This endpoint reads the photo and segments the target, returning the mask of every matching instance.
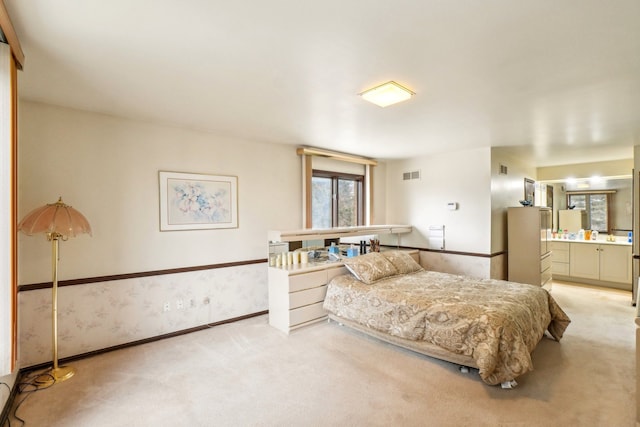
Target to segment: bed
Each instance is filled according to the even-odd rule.
[[[491,279],[480,279],[425,270],[405,252],[394,250],[380,253],[372,253],[342,260],[351,273],[335,277],[329,282],[324,304],[330,319],[405,348],[467,367],[477,368],[483,381],[491,385],[515,385],[515,378],[533,369],[531,353],[547,331],[558,342],[571,321],[545,289],[538,286]]]

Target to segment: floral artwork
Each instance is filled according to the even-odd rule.
[[[218,228],[237,228],[237,177],[232,177],[165,172],[160,172],[161,231]]]

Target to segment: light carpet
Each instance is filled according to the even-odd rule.
[[[69,380],[31,394],[16,413],[31,426],[360,426],[635,426],[635,308],[631,306],[631,293],[555,282],[551,293],[572,320],[561,343],[544,337],[532,355],[535,370],[519,378],[516,389],[508,390],[484,384],[475,370],[468,374],[461,373],[456,365],[426,357],[367,337],[334,323],[320,323],[301,329],[287,336],[268,325],[268,316],[261,316],[177,337],[104,354],[74,362],[77,374]],[[14,419],[11,426],[21,424]]]

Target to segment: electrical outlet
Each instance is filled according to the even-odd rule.
[[[203,301],[204,306],[205,305],[208,305],[210,303],[210,299],[209,297],[205,297]]]
[[[163,306],[163,311],[166,312],[170,311],[170,302],[165,302]]]
[[[196,307],[196,303],[194,299],[190,299],[189,302],[189,306],[190,308],[194,308]]]
[[[176,309],[178,310],[180,310],[184,309],[184,305],[183,300],[180,299],[176,301]]]

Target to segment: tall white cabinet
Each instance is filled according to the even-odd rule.
[[[508,211],[507,221],[508,241],[508,280],[511,281],[541,286],[549,285],[552,275],[551,241],[551,223],[552,213],[550,208],[542,207],[510,207]]]

